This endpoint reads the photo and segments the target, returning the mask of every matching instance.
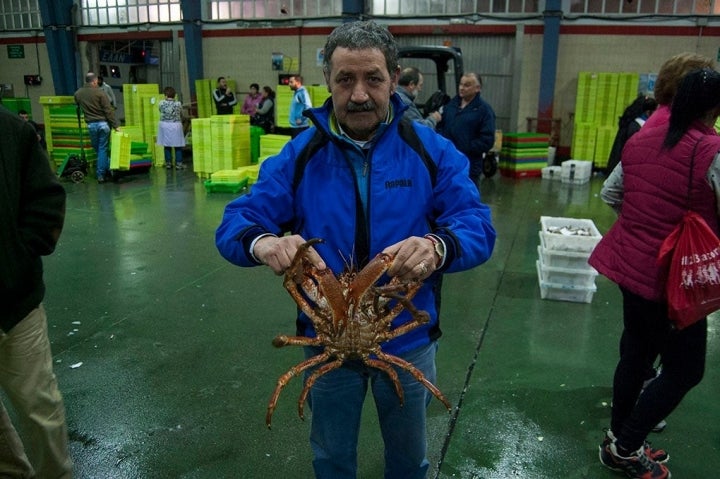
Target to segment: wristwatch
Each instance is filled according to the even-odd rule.
[[[430,234],[426,234],[424,237],[433,243],[434,248],[435,252],[438,257],[438,261],[436,263],[436,269],[443,265],[445,257],[445,246],[443,242],[436,235]]]

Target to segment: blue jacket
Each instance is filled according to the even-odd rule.
[[[300,87],[295,91],[290,105],[289,118],[290,126],[294,128],[305,127],[309,126],[309,121],[303,114],[304,111],[312,107],[312,105],[309,94],[305,87]],[[300,119],[302,124],[298,125],[295,121]]]
[[[422,236],[431,232],[441,237],[447,245],[447,256],[442,270],[428,278],[413,300],[416,307],[429,313],[431,322],[383,345],[383,351],[397,354],[425,345],[440,335],[438,318],[439,288],[442,273],[466,270],[484,262],[491,256],[496,236],[487,206],[481,203],[478,191],[467,175],[468,160],[448,141],[422,125],[401,120],[404,107],[398,95],[392,96],[393,119],[381,128],[369,150],[363,153],[356,145],[332,132],[329,123],[332,104],[330,99],[321,107],[307,112],[314,125],[286,145],[280,153],[262,163],[258,179],[249,193],[229,203],[216,234],[216,243],[220,252],[228,261],[241,266],[253,266],[258,264],[249,253],[250,242],[260,234],[268,232],[281,235],[289,230],[307,239],[318,237],[326,241],[314,246],[334,274],[341,273],[350,260],[360,268],[386,247],[411,236]],[[428,165],[422,157],[399,133],[403,127],[412,128],[430,160]],[[298,334],[315,336],[310,322],[302,313],[298,320]],[[358,171],[368,182],[367,197],[361,201],[356,175]],[[393,323],[394,327],[409,320],[411,316],[405,310]],[[365,163],[360,169],[351,166],[358,158]],[[362,205],[367,205],[367,219]]]
[[[460,110],[461,98],[457,96],[444,106],[441,122],[437,126],[437,131],[452,141],[457,148],[472,160],[480,158],[493,147],[495,140],[495,114],[491,106],[478,95],[464,108]]]

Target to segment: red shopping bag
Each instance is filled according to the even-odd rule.
[[[720,309],[720,240],[701,216],[694,212],[688,210],[683,219],[663,242],[658,255],[658,263],[670,262],[666,286],[669,316],[679,330],[687,327],[711,313]]]

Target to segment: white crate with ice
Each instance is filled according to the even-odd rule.
[[[542,273],[540,265],[540,261],[536,261],[537,273],[541,296],[541,299],[557,300],[564,301],[584,303],[591,303],[593,296],[597,289],[594,284],[586,287],[580,286],[571,286],[555,283],[551,283],[547,282],[542,279]]]
[[[572,287],[581,287],[586,288],[594,286],[597,273],[594,269],[587,269],[583,270],[544,265],[541,259],[537,259],[537,266],[540,270],[541,278],[542,282]]]
[[[541,241],[545,248],[554,251],[569,251],[591,253],[595,246],[600,240],[602,236],[594,224],[592,220],[584,219],[557,217],[541,216],[540,220],[541,228],[540,233],[541,237]]]
[[[572,160],[565,160],[561,166],[561,182],[571,184],[583,184],[589,182],[592,172],[592,161]]]
[[[543,265],[550,267],[557,267],[577,270],[582,272],[595,271],[588,263],[590,253],[567,251],[552,250],[545,247],[541,238],[541,243],[538,247],[538,257],[541,261]]]

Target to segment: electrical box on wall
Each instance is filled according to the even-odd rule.
[[[295,75],[289,74],[279,74],[278,77],[278,84],[281,85],[288,85],[289,83],[289,79]]]
[[[41,85],[42,81],[42,77],[39,75],[24,75],[24,81],[25,85],[32,86],[36,86]]]

